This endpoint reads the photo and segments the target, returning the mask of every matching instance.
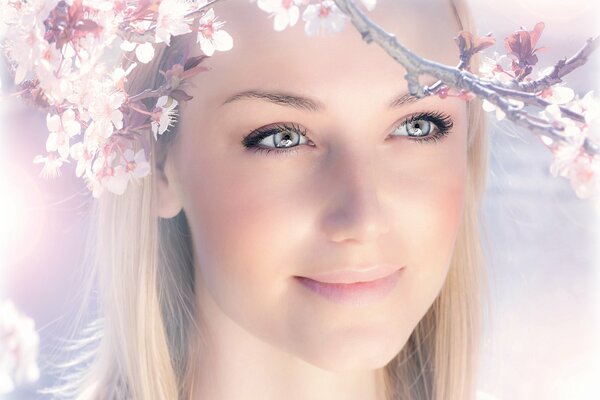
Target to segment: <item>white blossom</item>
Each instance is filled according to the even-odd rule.
[[[270,13],[270,17],[274,17],[274,31],[282,31],[289,26],[294,26],[297,22],[300,15],[300,11],[298,6],[302,4],[302,0],[258,0],[257,6],[262,10]]]
[[[542,111],[537,114],[552,123],[558,123],[565,127],[561,134],[562,136],[567,137],[573,137],[581,135],[582,129],[572,119],[563,117],[559,105],[553,104],[548,106]]]
[[[47,156],[37,155],[32,162],[37,163],[44,163],[40,175],[43,178],[52,178],[56,177],[60,175],[60,168],[64,162],[68,161],[62,158],[61,158],[57,152],[50,152]]]
[[[563,86],[559,85],[554,85],[542,91],[540,97],[548,102],[552,104],[564,104],[568,103],[572,101],[575,95],[574,90],[568,87]]]
[[[153,58],[155,54],[154,46],[150,42],[146,42],[142,44],[131,42],[124,40],[120,45],[121,49],[128,52],[135,50],[135,54],[138,61],[144,64],[149,63]]]
[[[211,7],[199,20],[199,31],[197,37],[197,43],[200,44],[202,52],[208,56],[212,56],[215,51],[227,51],[232,49],[233,45],[233,39],[229,33],[221,29],[225,22],[217,22],[214,11]]]
[[[96,93],[91,100],[89,108],[90,115],[97,125],[98,134],[106,138],[111,136],[115,128],[118,129],[122,129],[123,125],[123,115],[119,108],[120,108],[125,99],[125,95],[119,91],[115,91],[111,92],[109,87],[104,92]]]
[[[512,69],[512,59],[506,55],[501,55],[495,51],[492,58],[483,55],[479,70],[481,76],[492,80],[494,79],[503,84],[508,84],[512,82],[514,74],[509,74]]]
[[[81,132],[81,124],[76,120],[74,111],[71,109],[67,109],[61,116],[55,115],[47,114],[46,119],[47,127],[50,133],[47,139],[46,146],[46,151],[58,151],[61,157],[65,159],[69,157],[69,139]]]
[[[149,162],[146,159],[144,149],[140,149],[134,155],[134,151],[131,149],[126,149],[123,155],[126,163],[125,166],[125,171],[130,174],[131,177],[138,178],[142,178],[146,176],[150,173],[151,169]]]
[[[168,96],[162,96],[157,101],[154,113],[151,123],[151,128],[156,140],[158,139],[158,135],[162,135],[166,130],[176,122],[176,108],[178,101]]]
[[[184,0],[162,0],[159,5],[157,23],[155,34],[155,39],[156,43],[164,42],[169,46],[171,36],[175,36],[191,32],[189,24],[192,22],[192,18],[185,16],[192,11],[192,4]]]
[[[332,0],[324,0],[318,4],[309,4],[302,14],[302,17],[305,22],[305,33],[310,36],[314,36],[320,33],[322,29],[332,32],[341,32],[345,26],[346,16],[337,6]]]
[[[39,347],[39,337],[35,329],[35,325],[34,321],[17,310],[14,305],[10,300],[0,301],[0,394],[5,394],[13,391],[18,386],[25,383],[33,382],[39,379],[40,373],[36,360],[38,355]]]

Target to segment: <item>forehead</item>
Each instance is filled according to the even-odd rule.
[[[227,94],[246,89],[286,89],[297,92],[322,92],[322,100],[333,92],[343,96],[342,91],[369,93],[376,93],[390,86],[394,87],[385,93],[397,93],[407,86],[404,77],[405,69],[374,42],[367,44],[348,19],[343,31],[338,33],[324,32],[317,36],[305,35],[302,15],[296,25],[279,32],[273,30],[273,19],[253,2],[246,0],[218,1],[213,8],[219,21],[227,21],[222,28],[232,35],[234,42],[233,50],[225,52],[217,52],[202,63],[212,69],[208,74],[202,73],[195,77],[200,82],[204,94],[223,100]],[[378,0],[376,8],[366,14],[387,31],[395,35],[401,43],[418,54],[434,61],[455,65],[458,61],[458,50],[453,39],[461,28],[449,0]],[[435,82],[434,78],[422,76],[421,83]],[[198,44],[194,46],[194,53],[201,54]]]

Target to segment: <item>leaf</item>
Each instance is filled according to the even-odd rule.
[[[169,93],[169,96],[175,99],[180,102],[187,101],[193,99],[193,96],[188,95],[186,92],[180,89],[178,89]]]
[[[195,57],[191,57],[187,59],[184,65],[184,71],[186,71],[195,67],[199,64],[206,58],[209,58],[205,55]]]
[[[460,31],[458,36],[454,38],[458,46],[461,55],[466,55],[471,56],[476,53],[481,51],[488,47],[494,45],[496,41],[495,38],[491,37],[492,33],[491,32],[484,36],[474,39],[472,33],[467,31]]]
[[[542,22],[538,22],[530,33],[531,37],[531,48],[535,47],[536,44],[541,36],[542,33],[546,25]]]

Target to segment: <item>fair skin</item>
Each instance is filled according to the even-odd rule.
[[[165,169],[157,178],[159,215],[169,219],[183,209],[191,226],[196,264],[196,290],[203,340],[209,345],[199,362],[197,399],[325,400],[382,399],[382,368],[398,354],[439,293],[447,274],[463,210],[466,184],[467,136],[466,104],[461,100],[432,97],[388,110],[389,101],[408,91],[403,68],[374,44],[367,45],[349,23],[342,32],[314,38],[305,35],[302,22],[282,32],[274,32],[271,19],[252,2],[219,2],[214,10],[234,39],[234,48],[204,61],[212,70],[194,77],[193,100],[182,106],[179,136],[170,148]],[[436,61],[456,65],[458,52],[452,39],[460,29],[447,1],[435,0],[424,2],[380,0],[371,17],[415,52]],[[337,304],[307,290],[292,277],[361,264],[383,262],[405,266],[402,277],[389,295],[369,305]],[[300,125],[310,143],[297,144],[292,154],[256,153],[242,146],[241,139],[252,131],[278,123]],[[439,141],[417,143],[413,138],[391,134],[411,115],[420,112],[441,112],[453,118],[450,133]],[[231,95],[249,89],[290,93],[308,97],[322,104],[323,111],[302,110],[257,99],[243,99],[221,105]],[[435,82],[427,76],[422,83]]]

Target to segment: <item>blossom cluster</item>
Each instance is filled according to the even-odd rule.
[[[4,49],[13,67],[17,94],[45,108],[47,129],[46,154],[34,157],[34,162],[42,164],[41,176],[57,176],[64,163],[74,160],[76,176],[84,178],[94,197],[100,196],[105,190],[117,194],[124,193],[129,183],[145,177],[150,173],[149,154],[150,146],[142,132],[151,132],[156,140],[176,123],[179,103],[193,99],[185,90],[190,77],[208,69],[200,65],[202,58],[233,49],[233,39],[211,6],[219,0],[0,0],[0,30],[6,30]],[[569,178],[578,195],[584,197],[590,196],[598,182],[599,157],[584,150],[591,140],[598,140],[591,133],[590,125],[598,117],[598,101],[591,91],[582,98],[576,98],[573,90],[563,85],[553,85],[535,94],[547,105],[538,118],[562,129],[561,139],[541,138],[556,157],[550,172]],[[486,56],[478,73],[481,78],[502,85],[530,81],[549,73],[549,69],[536,73],[537,53],[545,48],[535,48],[545,25],[539,22],[531,32],[523,28],[505,39],[506,55]],[[339,0],[247,0],[254,3],[272,19],[274,31],[282,31],[297,24],[302,17],[306,35],[342,31],[349,18],[338,6]],[[153,92],[126,93],[125,83],[133,70],[154,60],[158,44],[170,45],[174,36],[192,34],[205,56],[186,59],[163,72],[165,83]],[[464,61],[493,44],[495,39],[488,36],[477,38],[463,30],[456,39]],[[435,92],[441,97],[456,96],[468,101],[476,96],[465,90],[453,95],[445,84]],[[506,113],[484,98],[483,108],[502,120]],[[376,5],[376,0],[359,0],[363,7],[371,12]],[[564,113],[570,111],[585,115],[585,121],[577,122]],[[509,99],[509,104],[518,110],[527,106],[522,100]],[[119,61],[110,61],[115,48],[125,56]],[[154,106],[150,108],[141,101],[152,97]]]
[[[8,393],[14,390],[15,386],[25,383],[33,382],[37,380],[40,374],[37,364],[37,359],[39,343],[39,336],[35,330],[34,321],[30,318],[25,316],[17,310],[12,302],[7,300],[4,301],[0,300],[0,394]]]
[[[561,176],[569,179],[573,189],[579,198],[589,198],[600,190],[600,154],[585,151],[586,140],[600,149],[600,102],[592,89],[582,97],[576,95],[574,90],[561,83],[546,88],[535,94],[538,98],[544,100],[547,105],[538,113],[538,117],[554,126],[562,128],[560,141],[541,135],[541,140],[551,151],[554,157],[550,170],[553,176]],[[536,53],[546,48],[535,48],[544,28],[544,24],[539,21],[531,31],[523,28],[506,38],[504,43],[508,53],[503,55],[495,51],[492,57],[484,56],[479,71],[480,77],[509,86],[515,81],[532,82],[552,74],[556,67],[549,67],[540,71],[534,71],[538,60]],[[503,120],[506,116],[503,111],[484,99],[483,110],[494,113],[497,120]],[[564,114],[569,111],[585,116],[580,123]],[[509,103],[518,109],[525,107],[525,102],[509,98]]]
[[[202,52],[208,57],[219,51],[229,51],[233,46],[233,39],[210,6],[217,0],[152,0],[138,1],[116,0],[0,0],[0,28],[6,32],[4,50],[14,69],[14,81],[21,89],[18,93],[33,100],[47,110],[46,123],[49,134],[45,144],[47,154],[36,156],[33,161],[43,165],[41,172],[42,177],[56,177],[64,163],[76,162],[76,176],[84,178],[94,197],[99,197],[105,190],[122,195],[130,181],[143,178],[150,173],[148,144],[139,133],[149,126],[156,139],[176,122],[178,102],[192,99],[182,88],[185,80],[205,69],[197,66],[199,60],[186,60],[183,65],[175,65],[171,71],[169,85],[151,96],[125,92],[124,85],[127,77],[138,65],[150,63],[154,59],[156,44],[170,45],[172,36],[194,34]],[[336,32],[342,29],[345,17],[331,0],[323,0],[313,4],[308,0],[259,0],[257,5],[274,17],[274,30],[281,30],[298,22],[301,6],[306,7],[302,14],[307,34],[316,34],[324,29]],[[118,62],[110,62],[110,50],[116,47],[134,61],[126,68]],[[155,107],[149,110],[140,100],[149,97],[156,97]],[[375,0],[361,0],[370,11],[375,5]],[[197,68],[182,68],[187,64]]]

